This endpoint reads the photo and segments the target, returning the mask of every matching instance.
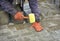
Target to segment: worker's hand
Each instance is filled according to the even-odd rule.
[[[32,25],[32,26],[35,30],[39,32],[39,31],[43,30],[43,29],[40,23],[38,22],[34,22]]]
[[[24,16],[22,12],[17,12],[14,17],[16,20],[23,20],[24,18]]]

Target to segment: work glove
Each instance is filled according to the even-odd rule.
[[[18,20],[23,20],[24,18],[24,16],[22,12],[17,12],[14,16],[15,19]]]
[[[34,22],[32,25],[33,28],[38,32],[42,30],[43,30],[43,28],[39,22]]]

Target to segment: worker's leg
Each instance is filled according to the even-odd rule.
[[[7,12],[14,16],[15,15],[17,11],[13,6],[14,5],[11,5],[8,1],[4,0],[0,0],[0,4],[2,9]]]
[[[12,4],[13,0],[6,0]]]
[[[9,18],[9,23],[13,22],[12,19],[13,21],[13,16],[11,14],[7,13]],[[13,0],[6,0],[11,4],[12,4]]]
[[[36,23],[35,21],[32,25],[32,27],[34,27],[36,31],[40,31],[43,30],[43,29],[40,23],[39,24],[40,18],[39,19],[40,13],[40,11],[38,7],[38,1],[36,0],[29,0],[29,3],[32,13],[34,13],[36,18]]]
[[[36,16],[36,21],[40,21],[39,15],[40,17],[40,11],[38,7],[38,1],[36,0],[28,0],[29,2],[30,7],[33,14],[34,13]]]
[[[3,10],[7,12],[9,16],[9,20],[11,20],[11,16],[9,15],[15,15],[17,11],[12,5],[10,2],[13,0],[0,0],[0,4]]]
[[[5,12],[7,12],[13,16],[15,18],[13,19],[19,20],[23,20],[23,14],[17,10],[16,10],[12,4],[5,0],[0,0],[0,4],[2,8]]]

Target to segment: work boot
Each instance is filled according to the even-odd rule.
[[[38,32],[42,30],[43,30],[43,29],[40,23],[38,22],[34,22],[32,25],[33,28]]]

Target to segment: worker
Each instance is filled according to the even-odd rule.
[[[13,16],[15,18],[13,19],[19,20],[23,20],[24,18],[24,17],[23,13],[15,9],[13,5],[10,3],[14,1],[12,0],[7,0],[9,1],[5,0],[0,0],[0,4],[2,9],[6,12],[7,12]],[[36,22],[32,23],[32,27],[34,27],[36,31],[41,31],[43,29],[40,23],[40,17],[39,19],[40,13],[40,11],[38,7],[38,3],[37,0],[28,0],[30,8],[31,8],[32,13],[34,13],[36,17]],[[24,1],[25,0],[23,0],[23,1]]]

